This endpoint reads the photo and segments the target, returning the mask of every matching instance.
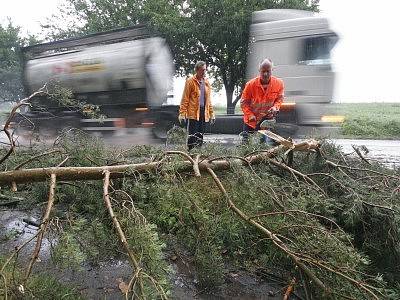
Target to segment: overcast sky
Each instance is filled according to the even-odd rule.
[[[334,67],[337,72],[337,77],[335,97],[336,101],[349,102],[380,101],[391,102],[400,102],[400,79],[397,75],[400,68],[399,58],[400,54],[400,18],[398,14],[400,6],[399,2],[395,0],[368,1],[358,0],[320,0],[320,8],[323,14],[329,18],[333,28],[339,35],[340,39],[333,52],[333,59]],[[36,34],[40,33],[40,21],[44,21],[48,17],[57,12],[57,6],[65,0],[1,0],[0,21],[4,24],[9,16],[14,23],[21,26],[24,32]]]
[[[400,54],[400,18],[398,14],[400,6],[399,1],[395,0],[367,1],[359,0],[320,0],[320,7],[323,13],[329,17],[333,29],[337,31],[340,36],[340,40],[333,52],[333,62],[338,75],[335,99],[345,101],[373,101],[400,102],[400,83],[398,73],[400,66],[399,58]]]

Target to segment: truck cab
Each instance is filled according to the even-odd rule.
[[[253,13],[250,31],[250,44],[247,65],[247,80],[257,76],[259,64],[266,57],[273,61],[273,75],[282,79],[285,85],[285,100],[282,106],[278,122],[289,123],[299,126],[325,126],[329,120],[329,116],[333,114],[329,105],[332,101],[334,89],[335,74],[332,69],[331,60],[331,52],[339,37],[330,27],[327,19],[308,11],[279,9],[269,9]]]

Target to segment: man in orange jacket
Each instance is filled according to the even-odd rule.
[[[203,142],[203,136],[206,122],[215,123],[215,117],[211,101],[211,87],[205,75],[206,69],[206,62],[200,61],[195,64],[195,72],[196,74],[187,79],[185,85],[180,106],[178,119],[180,123],[186,120],[187,122],[188,138],[187,144],[189,150],[196,146],[201,146]]]
[[[271,75],[272,74],[273,62],[269,59],[265,59],[260,63],[259,70],[259,76],[247,82],[242,94],[241,101],[241,108],[243,112],[244,123],[243,132],[243,141],[247,143],[249,134],[260,129],[261,122],[267,119],[274,118],[279,111],[279,110],[284,98],[284,85],[282,80]]]

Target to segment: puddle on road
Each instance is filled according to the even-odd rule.
[[[79,271],[68,269],[62,269],[53,263],[50,255],[51,243],[44,238],[39,258],[34,267],[33,274],[44,273],[51,275],[62,282],[76,287],[79,292],[87,299],[124,299],[118,286],[121,281],[128,282],[132,275],[132,268],[127,261],[114,259],[96,266],[84,263]],[[281,299],[279,292],[283,287],[267,281],[258,276],[241,271],[228,272],[224,285],[216,291],[198,290],[196,278],[193,274],[194,266],[175,258],[169,260],[174,272],[171,279],[173,299],[253,299],[257,298],[268,299]],[[30,239],[37,233],[38,227],[29,224],[24,219],[36,222],[40,219],[40,213],[36,211],[1,210],[0,215],[0,255],[7,256],[26,240]],[[35,246],[36,237],[22,250],[19,256],[19,262],[23,265],[27,263]],[[172,253],[167,253],[165,257],[173,257]]]
[[[128,282],[132,273],[132,269],[127,261],[114,260],[94,266],[87,264],[83,265],[79,271],[68,269],[62,269],[53,263],[50,252],[51,248],[50,240],[43,238],[39,259],[34,266],[32,274],[45,273],[54,277],[62,282],[76,287],[79,292],[87,299],[101,299],[105,297],[108,299],[123,299],[122,295],[117,285],[122,281]],[[4,210],[0,212],[0,255],[8,257],[15,249],[26,241],[34,237],[38,230],[38,227],[27,223],[37,223],[40,218],[38,213],[13,210]],[[22,266],[26,265],[35,246],[36,238],[34,238],[25,248],[21,250],[18,261]],[[52,240],[53,245],[56,240]]]
[[[3,254],[13,251],[17,247],[21,245],[26,241],[34,237],[38,230],[38,226],[32,225],[36,223],[39,226],[39,213],[35,211],[33,212],[28,212],[12,210],[2,210],[0,213],[0,253]],[[51,245],[48,239],[44,238],[42,241],[42,245],[40,255],[40,259],[48,259],[50,256],[50,249]],[[25,256],[27,254],[32,252],[34,248],[36,239],[34,239],[21,250],[21,255]]]

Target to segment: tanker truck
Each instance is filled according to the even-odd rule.
[[[47,97],[38,98],[35,107],[23,114],[34,123],[36,127],[57,130],[69,126],[81,128],[91,131],[104,132],[117,130],[118,128],[153,127],[155,133],[160,131],[157,127],[159,116],[162,112],[164,118],[176,118],[176,107],[168,108],[161,105],[166,101],[168,92],[171,88],[174,67],[168,45],[162,38],[151,35],[147,28],[141,25],[88,35],[81,37],[34,45],[22,48],[23,70],[23,79],[25,90],[28,95],[37,90],[46,83],[53,82],[72,91],[75,99],[84,103],[96,105],[100,108],[101,114],[107,117],[101,121],[85,118],[75,109],[62,107]]]

